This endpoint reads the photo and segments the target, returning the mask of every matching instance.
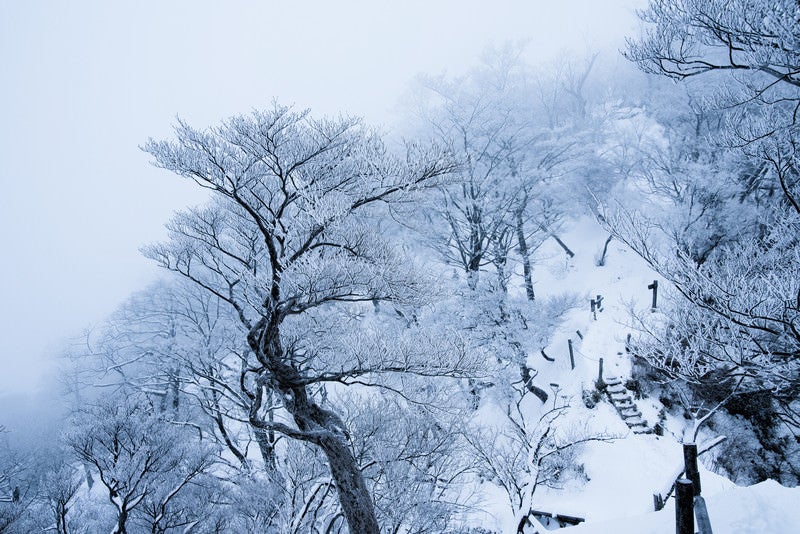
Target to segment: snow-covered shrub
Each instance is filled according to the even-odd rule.
[[[601,401],[602,397],[602,392],[595,388],[590,389],[584,389],[582,392],[582,399],[584,404],[588,409],[592,409]]]

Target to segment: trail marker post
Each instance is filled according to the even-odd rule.
[[[693,506],[694,498],[692,484],[690,480],[680,478],[676,483],[676,534],[694,534],[694,510]]]
[[[652,302],[651,311],[655,311],[657,307],[657,299],[658,285],[658,281],[654,279],[653,283],[648,285],[648,289],[652,290]]]
[[[696,443],[686,443],[683,445],[684,465],[686,478],[692,482],[693,486],[694,496],[700,495],[701,489],[700,477],[697,460],[698,456],[698,451]]]
[[[604,385],[603,376],[603,357],[599,358],[599,371],[597,383],[598,389],[602,387]]]

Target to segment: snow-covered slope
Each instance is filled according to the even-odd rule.
[[[593,219],[583,218],[560,236],[576,254],[570,259],[553,239],[540,249],[534,276],[537,297],[555,296],[566,291],[575,293],[582,304],[567,315],[544,351],[550,361],[538,352],[529,354],[528,365],[539,372],[535,381],[542,387],[558,392],[557,402],[568,402],[571,407],[566,424],[582,425],[590,431],[617,436],[612,442],[594,442],[583,445],[578,458],[588,479],[585,483],[566,484],[560,490],[540,486],[534,495],[533,509],[584,518],[586,522],[567,531],[576,533],[615,533],[675,532],[673,499],[662,512],[653,512],[653,494],[669,486],[683,462],[680,440],[674,435],[634,434],[605,397],[592,409],[585,408],[581,399],[582,391],[593,389],[598,376],[600,357],[604,362],[604,378],[615,376],[624,380],[630,377],[631,359],[624,349],[631,308],[647,311],[653,295],[647,286],[658,278],[638,256],[617,240],[610,241],[604,267],[596,264],[608,235]],[[742,488],[700,466],[705,496],[714,532],[794,532],[792,525],[800,525],[800,510],[791,502],[800,502],[800,489],[786,489],[773,482]],[[639,399],[636,403],[649,427],[657,422],[659,403],[652,399]],[[517,525],[499,510],[489,512],[496,522],[485,527],[515,534]],[[602,294],[602,311],[595,315],[590,312],[590,299]],[[572,340],[575,363],[574,371],[569,360],[568,340]],[[678,431],[685,421],[669,421],[668,427]]]
[[[800,488],[786,488],[774,481],[769,480],[749,487],[737,487],[706,497],[706,504],[714,533],[733,534],[789,534],[797,532],[800,528]],[[671,501],[663,510],[606,521],[590,522],[571,528],[564,533],[578,534],[673,534],[675,530],[675,520],[674,501]]]

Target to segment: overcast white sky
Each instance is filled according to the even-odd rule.
[[[197,126],[210,125],[230,115],[268,105],[273,98],[311,108],[315,114],[354,113],[377,123],[391,123],[392,110],[416,73],[464,72],[487,45],[527,38],[529,55],[546,60],[569,48],[579,53],[596,46],[621,45],[623,36],[637,26],[633,8],[643,6],[644,0],[546,0],[260,1],[138,0],[130,2],[10,0],[0,2],[0,375],[0,393],[21,392],[40,380],[48,356],[58,352],[65,339],[100,321],[129,294],[156,276],[156,269],[138,254],[139,246],[164,237],[163,224],[175,209],[201,201],[201,194],[188,183],[149,166],[147,156],[136,148],[149,137],[167,137],[176,114]]]

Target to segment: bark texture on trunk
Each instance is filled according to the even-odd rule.
[[[467,276],[468,286],[474,291],[477,287],[480,269],[483,253],[483,233],[481,227],[481,211],[479,206],[473,205],[470,211],[468,210],[467,216],[470,226],[470,234],[467,266]]]
[[[367,488],[360,468],[347,443],[347,432],[341,419],[334,413],[321,407],[308,397],[305,386],[290,389],[289,398],[285,403],[300,430],[306,432],[311,436],[309,440],[319,446],[326,456],[332,476],[338,491],[340,503],[351,533],[379,534],[380,532],[371,496]]]
[[[118,511],[118,518],[117,523],[115,527],[112,532],[112,534],[126,534],[127,532],[126,527],[128,512],[124,507]]]
[[[263,429],[278,430],[292,438],[304,440],[319,447],[326,455],[333,480],[337,488],[342,509],[352,534],[381,534],[375,513],[373,502],[356,459],[353,455],[348,444],[349,435],[341,418],[333,412],[318,405],[308,394],[307,383],[298,369],[284,352],[280,339],[280,315],[263,318],[248,334],[248,341],[261,363],[265,366],[271,386],[282,398],[284,407],[292,416],[297,428],[279,427],[277,423],[257,419],[257,411],[260,406],[264,387],[259,387],[255,408],[251,413],[251,421]]]
[[[522,210],[517,210],[516,215],[516,229],[519,252],[522,260],[524,281],[527,298],[531,301],[535,301],[535,295],[532,283],[532,272],[530,260],[530,254],[524,232],[523,215]]]
[[[276,472],[277,468],[274,445],[274,440],[270,440],[269,431],[262,428],[255,427],[253,430],[266,470],[272,474]]]
[[[68,534],[68,528],[67,524],[66,517],[68,510],[65,502],[59,502],[56,509],[57,521],[56,529],[58,534]]]
[[[351,533],[379,534],[380,530],[374,511],[372,500],[356,460],[347,444],[336,435],[329,439],[323,440],[320,445],[328,460],[332,476],[336,484],[341,505]]]

